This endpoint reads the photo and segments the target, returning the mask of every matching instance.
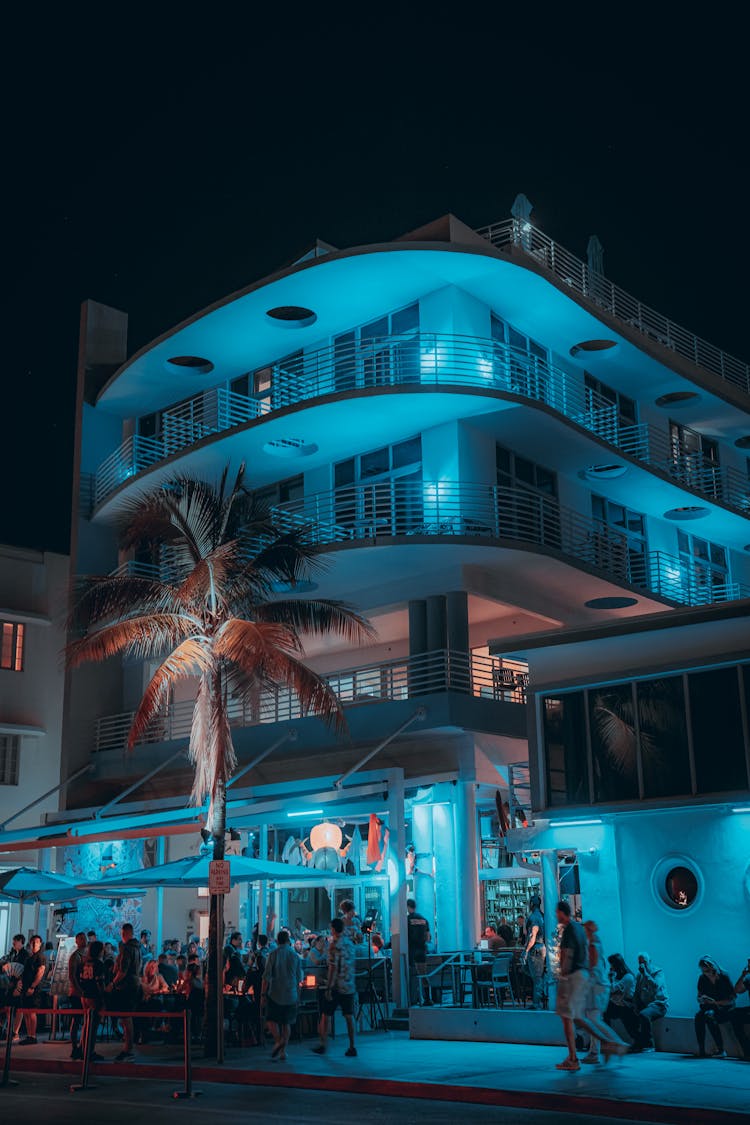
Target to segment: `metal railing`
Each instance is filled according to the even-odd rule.
[[[748,590],[738,583],[705,581],[683,559],[658,551],[649,551],[642,542],[559,504],[557,500],[529,490],[495,485],[471,485],[454,482],[404,481],[395,480],[351,486],[279,504],[273,510],[274,521],[281,531],[304,527],[312,542],[320,545],[386,538],[411,538],[424,536],[461,537],[508,541],[545,547],[569,559],[580,561],[613,581],[642,590],[678,604],[699,605],[748,597]]]
[[[590,267],[582,260],[527,221],[514,218],[480,228],[477,233],[499,249],[511,248],[520,250],[550,271],[565,284],[630,327],[747,393],[750,392],[750,365],[712,345],[643,303]]]
[[[246,398],[221,388],[201,394],[162,415],[162,433],[153,439],[134,435],[104,461],[96,474],[96,503],[100,503],[124,481],[211,434],[225,431],[288,405],[336,393],[371,387],[402,386],[471,387],[506,393],[543,405],[593,434],[617,452],[672,478],[678,485],[746,513],[750,507],[748,480],[736,470],[700,464],[673,451],[667,434],[645,423],[632,424],[624,422],[615,403],[584,385],[579,374],[566,371],[526,351],[490,339],[422,333],[404,337],[384,337],[341,348],[334,346],[276,364],[270,399]]]
[[[333,672],[324,677],[345,707],[360,704],[405,700],[448,690],[504,702],[521,702],[521,695],[516,691],[510,692],[499,673],[503,663],[497,658],[444,650],[439,650],[416,656]],[[237,727],[294,720],[305,717],[296,695],[288,689],[279,688],[272,691],[259,691],[252,703],[235,699],[229,702],[230,725]],[[172,704],[153,721],[143,743],[156,743],[189,737],[195,701],[187,700]],[[97,718],[95,725],[94,751],[124,749],[135,713],[131,711]]]

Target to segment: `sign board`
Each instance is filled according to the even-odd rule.
[[[52,996],[67,996],[69,992],[69,978],[68,967],[70,956],[76,948],[75,937],[66,937],[60,936],[52,975],[50,983],[50,992]]]
[[[209,865],[209,895],[228,895],[231,889],[230,884],[230,863],[226,860],[212,860]]]

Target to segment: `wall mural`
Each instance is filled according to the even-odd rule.
[[[106,879],[107,873],[116,871],[120,873],[146,866],[144,840],[123,840],[82,844],[64,849],[64,874],[78,883],[95,883]],[[131,922],[137,936],[141,925],[142,898],[117,897],[112,899],[92,897],[77,900],[77,912],[70,924],[73,932],[95,930],[99,939],[116,943],[120,940],[120,930],[123,923]]]

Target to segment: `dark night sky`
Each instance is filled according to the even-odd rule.
[[[6,305],[6,412],[0,542],[67,550],[79,301],[89,296],[129,311],[131,352],[180,319],[295,256],[316,236],[341,246],[380,240],[409,230],[449,210],[473,226],[506,217],[515,194],[523,190],[535,204],[535,222],[582,256],[589,233],[600,235],[608,276],[660,310],[733,353],[748,358],[745,268],[750,248],[746,221],[748,108],[742,34],[726,18],[714,30],[708,9],[694,27],[672,14],[659,27],[653,5],[590,18],[581,8],[554,26],[539,10],[497,4],[455,9],[467,24],[436,23],[436,7],[407,19],[401,7],[333,20],[329,7],[283,8],[277,24],[258,22],[250,6],[241,21],[207,5],[193,26],[181,7],[179,28],[163,15],[118,6],[119,24],[97,26],[109,8],[74,9],[82,25],[21,26],[6,41],[5,77],[5,258],[11,300]]]

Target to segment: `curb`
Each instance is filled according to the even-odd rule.
[[[274,1072],[205,1066],[193,1066],[193,1081],[279,1088],[307,1089],[334,1093],[367,1094],[384,1097],[453,1102],[489,1106],[575,1113],[585,1116],[600,1116],[664,1125],[735,1125],[746,1116],[738,1111],[637,1102],[625,1102],[614,1099],[574,1094],[556,1094],[498,1089],[479,1086],[465,1086],[357,1077],[322,1076],[289,1072]],[[185,1073],[180,1065],[137,1064],[92,1065],[92,1077],[106,1076],[157,1080],[181,1083]],[[27,1059],[13,1063],[12,1071],[19,1073],[37,1073],[79,1076],[81,1066],[60,1060],[39,1061]]]

